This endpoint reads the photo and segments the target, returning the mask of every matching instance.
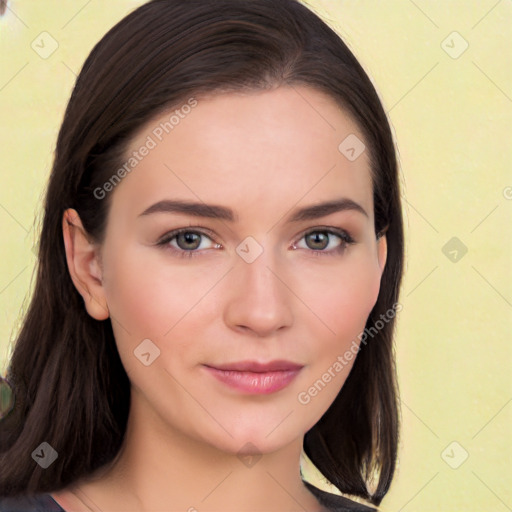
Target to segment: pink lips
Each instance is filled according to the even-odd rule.
[[[304,366],[287,361],[277,360],[266,363],[260,363],[253,361],[244,361],[213,366],[205,365],[205,367],[215,378],[232,388],[243,393],[250,394],[268,394],[276,392],[286,387],[297,375]]]

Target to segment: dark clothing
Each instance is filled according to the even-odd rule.
[[[317,488],[305,481],[303,481],[306,486],[315,496],[321,505],[323,505],[330,512],[376,512],[375,508],[357,503],[347,498],[327,492]]]
[[[0,512],[67,512],[61,508],[49,494],[40,494],[31,497],[27,496],[16,498],[0,498]],[[346,498],[320,490],[307,482],[304,482],[306,486],[315,496],[321,505],[325,507],[327,512],[371,512],[377,510],[360,504]]]
[[[49,494],[41,494],[34,496],[25,496],[17,498],[0,498],[0,512],[65,512],[53,499]]]

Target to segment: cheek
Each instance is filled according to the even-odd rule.
[[[126,250],[116,253],[124,255],[105,265],[105,290],[117,347],[125,368],[133,383],[139,381],[140,372],[145,370],[134,356],[139,345],[148,338],[160,349],[158,364],[163,364],[170,372],[178,374],[185,368],[191,367],[202,354],[203,346],[192,340],[200,340],[204,326],[210,324],[215,314],[215,305],[209,305],[208,294],[225,272],[224,268],[191,266],[171,264],[165,254],[151,253],[141,250]]]
[[[363,257],[354,260],[353,264],[339,265],[323,269],[313,275],[306,275],[301,287],[301,296],[305,298],[304,302],[311,305],[311,309],[315,312],[320,320],[336,334],[333,338],[334,343],[358,334],[363,330],[367,319],[377,299],[380,287],[380,271],[377,264],[369,257]],[[315,282],[315,286],[310,285]]]
[[[339,265],[327,272],[315,272],[317,287],[302,287],[302,293],[306,303],[311,304],[317,316],[307,315],[311,337],[315,342],[310,347],[310,366],[305,376],[301,390],[297,397],[298,401],[311,418],[310,428],[320,418],[334,401],[350,372],[357,356],[360,344],[359,336],[364,330],[367,319],[377,299],[380,286],[380,270],[371,258],[360,258],[355,265]]]
[[[195,307],[208,292],[218,279],[216,269],[200,268],[173,263],[163,252],[148,248],[134,249],[119,249],[118,253],[123,255],[106,265],[106,274],[105,291],[111,315],[126,327],[126,330],[139,336],[162,338],[184,317],[195,313]]]
[[[177,298],[163,282],[155,282],[153,272],[150,267],[133,265],[130,261],[125,260],[118,262],[114,271],[109,274],[107,284],[105,288],[110,313],[114,324],[119,323],[135,337],[141,337],[145,338],[158,337],[171,328],[174,320],[174,313],[179,305]],[[165,315],[162,314],[162,304],[165,304]]]

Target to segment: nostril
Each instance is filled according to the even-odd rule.
[[[7,4],[8,0],[0,0],[0,16],[3,16],[5,13],[7,9]]]

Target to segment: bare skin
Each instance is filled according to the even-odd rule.
[[[69,271],[90,315],[97,320],[111,319],[118,349],[133,388],[127,435],[115,463],[97,476],[51,496],[67,511],[264,511],[323,510],[313,495],[304,486],[298,469],[304,434],[321,418],[340,390],[352,366],[353,359],[334,372],[332,364],[356,342],[377,299],[386,258],[386,237],[375,238],[372,187],[367,150],[352,162],[337,148],[349,134],[364,139],[356,124],[331,98],[307,87],[281,87],[270,91],[241,94],[230,93],[199,99],[196,107],[159,140],[154,129],[170,118],[168,112],[144,126],[133,139],[127,158],[152,139],[155,143],[128,176],[114,187],[104,243],[100,246],[88,241],[76,210],[67,210],[62,221]],[[263,363],[284,359],[301,367],[285,387],[275,391],[247,393],[218,380],[207,367],[249,360]],[[172,211],[141,214],[155,203],[168,199],[220,206],[233,210],[233,221]],[[347,198],[361,208],[347,207],[316,217],[291,220],[299,209]],[[135,353],[143,340],[151,340],[150,351],[157,347],[160,353],[147,367]],[[305,404],[297,399],[319,379],[329,382]],[[181,227],[189,231],[186,240],[175,236],[158,245],[165,235]],[[343,232],[355,241],[345,245]],[[243,257],[256,256],[251,263]]]

